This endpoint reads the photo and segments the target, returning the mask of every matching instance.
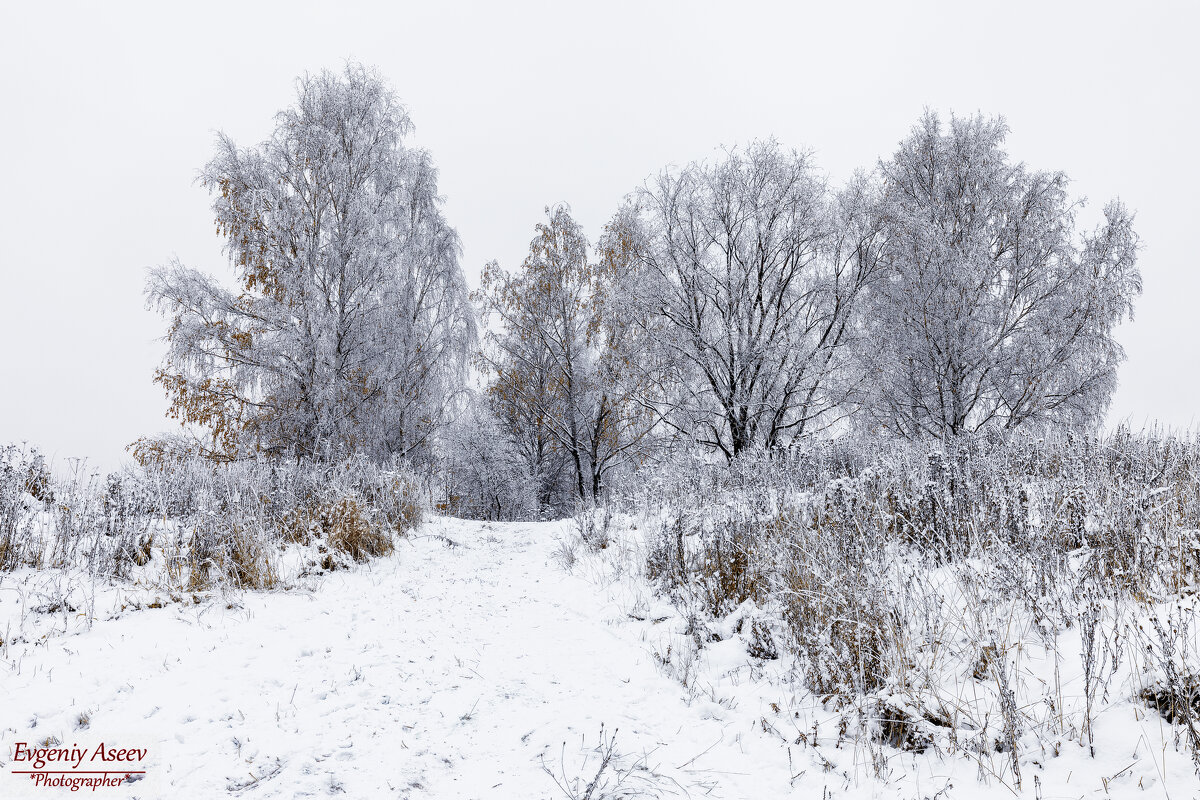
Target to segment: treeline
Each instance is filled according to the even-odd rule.
[[[656,456],[665,446],[698,445],[731,460],[751,450],[786,451],[805,438],[857,431],[892,437],[950,439],[988,429],[1089,429],[1103,421],[1123,355],[1112,329],[1131,314],[1141,287],[1132,214],[1117,200],[1108,205],[1096,230],[1080,233],[1074,219],[1083,202],[1070,199],[1063,173],[1038,172],[1011,162],[1002,148],[1006,127],[1000,119],[952,119],[947,127],[928,112],[890,159],[836,188],[818,174],[810,156],[764,141],[662,174],[635,191],[608,224],[593,250],[565,207],[550,209],[524,263],[513,274],[489,264],[479,297],[496,324],[488,325],[483,360],[489,372],[488,405],[535,475],[543,504],[566,493],[591,502],[601,494],[609,471]]]
[[[176,264],[153,273],[148,296],[170,319],[168,355],[157,377],[188,435],[140,441],[134,451],[144,461],[187,451],[230,462],[258,455],[327,459],[358,452],[380,461],[401,457],[443,477],[447,510],[475,516],[522,517],[596,501],[613,475],[680,450],[699,449],[730,460],[750,451],[787,451],[806,439],[856,432],[889,437],[951,439],[985,430],[1095,428],[1105,413],[1123,354],[1112,334],[1141,290],[1133,216],[1119,201],[1110,202],[1095,230],[1080,231],[1066,175],[1015,164],[1004,151],[1005,122],[980,116],[942,121],[927,111],[890,157],[836,187],[817,170],[811,155],[764,140],[655,176],[629,195],[593,244],[564,204],[547,209],[524,262],[512,270],[490,262],[473,299],[466,293],[456,233],[442,217],[430,155],[403,143],[412,123],[383,81],[369,70],[352,64],[341,73],[302,78],[296,105],[280,114],[271,140],[244,150],[222,136],[215,159],[201,172],[241,288],[231,293],[211,278]]]

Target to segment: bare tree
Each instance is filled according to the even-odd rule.
[[[845,411],[851,383],[835,379],[846,345],[856,334],[852,324],[854,304],[876,268],[878,227],[861,209],[873,199],[861,180],[832,200],[807,154],[783,151],[775,142],[757,142],[743,151],[729,151],[717,164],[694,163],[677,172],[666,171],[637,195],[622,217],[635,242],[634,259],[640,278],[642,318],[659,349],[655,366],[665,383],[654,405],[669,425],[732,458],[752,447],[784,448],[798,437],[833,424]]]

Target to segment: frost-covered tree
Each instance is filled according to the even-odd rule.
[[[904,436],[951,436],[987,427],[1050,423],[1082,426],[1099,421],[1107,408],[1123,353],[1113,336],[1113,327],[1133,313],[1133,300],[1142,291],[1132,214],[1117,200],[1105,206],[1103,223],[1092,233],[1077,236],[1075,216],[1082,203],[1068,198],[1068,178],[1061,172],[1035,171],[1011,161],[1002,147],[1008,130],[1003,118],[951,118],[948,128],[928,111],[891,159],[878,166],[883,196],[879,211],[884,246],[882,278],[873,284],[864,316],[861,354],[867,418],[875,425]]]
[[[538,495],[539,476],[532,471],[530,461],[512,434],[489,408],[485,397],[472,393],[464,402],[459,413],[440,438],[438,463],[445,486],[448,513],[471,518],[505,520],[535,518],[543,508]]]
[[[273,135],[260,145],[241,149],[226,135],[219,136],[216,155],[200,175],[212,195],[217,230],[236,274],[236,289],[176,262],[152,271],[147,288],[148,301],[170,319],[167,356],[155,379],[169,394],[172,415],[198,433],[197,446],[210,457],[230,460],[253,452],[316,457],[353,450],[379,459],[424,454],[461,387],[474,336],[474,321],[458,259],[460,241],[441,213],[436,171],[427,152],[404,144],[413,124],[389,87],[372,71],[351,63],[340,74],[327,71],[299,79],[296,104],[278,114]]]
[[[845,384],[835,378],[854,330],[850,323],[855,302],[876,269],[878,226],[863,210],[873,199],[860,180],[832,199],[806,153],[787,152],[770,140],[728,152],[717,163],[695,163],[677,171],[667,171],[635,195],[632,206],[619,216],[630,237],[642,311],[636,317],[648,328],[647,341],[655,344],[656,358],[648,360],[663,383],[655,406],[669,425],[732,458],[753,447],[784,448],[800,436],[831,425],[844,411]]]
[[[613,301],[624,262],[616,244],[604,246],[601,259],[590,262],[588,241],[564,204],[547,210],[547,223],[539,224],[529,254],[518,272],[510,274],[493,261],[484,268],[480,297],[499,327],[488,335],[483,359],[492,375],[488,391],[495,409],[507,422],[530,457],[531,468],[543,479],[543,492],[548,495],[559,478],[554,466],[560,453],[568,461],[574,496],[592,502],[603,493],[605,475],[628,459],[653,428],[653,420],[643,405],[635,400],[621,367],[630,357],[633,343],[619,305]]]
[[[479,363],[491,381],[486,390],[486,404],[521,454],[533,482],[539,510],[568,510],[576,493],[572,459],[559,443],[558,432],[551,427],[555,415],[561,415],[562,409],[554,389],[553,360],[547,349],[523,346],[508,333],[491,332]],[[519,347],[523,358],[504,354],[504,347]],[[504,346],[497,345],[502,338]]]

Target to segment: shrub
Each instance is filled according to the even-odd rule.
[[[730,613],[748,599],[761,600],[765,597],[769,570],[767,548],[763,546],[763,536],[754,520],[737,512],[724,513],[714,509],[717,519],[707,519],[681,511],[663,523],[659,534],[650,541],[647,556],[647,574],[679,598],[695,604],[709,616],[720,617]]]

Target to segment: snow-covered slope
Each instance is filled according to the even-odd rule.
[[[839,750],[790,744],[778,730],[795,722],[777,675],[778,662],[748,666],[743,642],[736,637],[703,648],[686,687],[679,681],[679,620],[638,589],[637,581],[599,570],[600,559],[584,559],[568,574],[556,556],[561,538],[573,536],[571,522],[494,524],[436,519],[399,544],[396,554],[348,572],[332,573],[312,592],[259,593],[147,608],[36,643],[9,644],[0,682],[0,797],[49,795],[14,771],[14,746],[54,737],[66,747],[94,748],[97,744],[148,749],[144,780],[96,795],[150,798],[284,797],[543,798],[582,796],[604,761],[605,744],[615,745],[603,772],[609,797],[890,797],[1012,797],[1001,783],[979,784],[970,764],[899,753],[888,785],[856,772],[853,745]],[[1098,766],[1077,752],[1057,761],[1055,785],[1074,797],[1103,793]],[[1161,752],[1177,775],[1188,778],[1187,755]],[[1118,775],[1109,791],[1134,792],[1138,787]],[[1126,764],[1103,764],[1109,775]]]
[[[28,789],[24,776],[12,776],[14,745],[55,737],[65,746],[93,747],[101,741],[149,750],[146,778],[119,792],[136,797],[314,796],[343,792],[350,797],[549,797],[561,794],[543,764],[562,782],[596,770],[602,722],[606,739],[615,728],[617,756],[608,769],[641,762],[685,781],[703,750],[727,737],[723,725],[700,707],[685,705],[681,685],[660,673],[649,650],[627,629],[611,624],[613,609],[597,602],[594,586],[557,568],[551,554],[562,523],[495,525],[438,520],[401,544],[396,555],[351,572],[334,573],[314,592],[246,593],[231,603],[221,600],[143,610],[98,623],[88,632],[51,638],[36,646],[11,646],[0,688],[0,731],[6,744],[0,797]],[[680,792],[682,788],[639,769],[626,783]]]

